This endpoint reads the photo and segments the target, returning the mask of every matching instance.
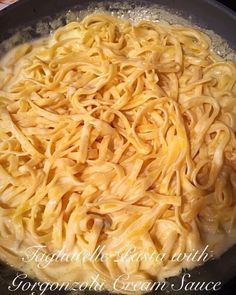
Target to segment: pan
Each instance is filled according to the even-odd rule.
[[[179,18],[208,31],[212,31],[219,36],[216,42],[220,49],[223,43],[225,52],[220,52],[223,56],[232,50],[236,50],[236,40],[235,36],[236,20],[236,14],[228,8],[213,0],[193,0],[189,1],[177,0],[145,0],[141,1],[135,0],[126,3],[114,1],[112,2],[96,0],[68,0],[64,1],[56,0],[22,0],[0,11],[0,55],[4,54],[10,48],[19,44],[48,34],[60,25],[64,25],[71,17],[79,16],[81,11],[92,10],[99,8],[112,11],[116,13],[125,13],[132,10],[137,7],[140,7],[142,11],[147,11],[147,16],[151,8],[160,8],[169,13],[168,15],[174,15],[178,17],[174,19],[174,23]],[[221,282],[221,286],[235,278],[236,264],[236,246],[233,246],[219,258],[213,261],[209,261],[202,266],[196,268],[188,272],[191,277],[191,281],[198,282]],[[42,294],[40,290],[27,291],[19,290],[10,288],[14,279],[20,272],[1,262],[0,267],[0,294],[4,295],[14,293],[15,295],[28,294]],[[158,291],[148,294],[206,294],[207,290],[201,291],[187,291],[182,289],[170,292]],[[181,277],[169,278],[169,282],[180,286],[181,282]],[[69,294],[64,291],[45,291],[43,294]],[[84,291],[83,294],[96,294],[95,292],[89,291]],[[102,291],[101,295],[110,293]],[[166,20],[171,22],[171,18]],[[32,284],[35,282],[30,280]]]

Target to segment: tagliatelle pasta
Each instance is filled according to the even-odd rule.
[[[206,248],[216,256],[220,254],[235,241],[236,191],[236,62],[223,60],[212,51],[210,39],[200,31],[188,27],[145,21],[135,24],[104,14],[86,16],[81,22],[73,22],[57,30],[52,36],[23,45],[13,50],[1,60],[0,81],[0,258],[15,266],[20,267],[40,279],[60,282],[89,281],[93,275],[99,274],[105,288],[110,290],[117,277],[121,277],[119,284],[128,280],[146,282],[163,279],[179,274],[182,269],[195,267],[202,262],[172,259],[177,256]],[[40,267],[34,259],[27,263],[22,257],[27,258],[27,251],[38,245],[43,247],[38,253],[50,255],[63,249],[65,254],[93,253],[100,247],[99,259],[75,261],[53,261],[45,267]],[[119,259],[127,249],[133,249],[140,254],[137,259]],[[142,259],[143,252],[150,259]]]

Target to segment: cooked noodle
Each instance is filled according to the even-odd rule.
[[[73,22],[57,30],[52,36],[23,45],[13,50],[1,60],[0,75],[0,258],[17,267],[28,267],[33,275],[41,279],[60,282],[89,280],[93,274],[99,274],[108,290],[117,277],[123,274],[130,274],[129,281],[161,280],[178,274],[182,268],[191,268],[199,264],[192,261],[175,261],[172,256],[203,249],[207,244],[216,256],[226,249],[225,243],[235,231],[236,201],[236,62],[224,60],[212,52],[210,39],[203,33],[188,27],[143,21],[135,25],[123,20],[104,14],[88,16],[80,22]],[[36,261],[26,264],[20,259],[26,255],[27,248],[36,245],[44,245],[43,253],[53,254],[61,249],[66,253],[94,252],[98,247],[103,247],[104,259],[78,262],[53,262],[45,268],[39,268]],[[128,248],[134,248],[138,253],[165,254],[165,259],[138,259],[134,261],[116,258]]]

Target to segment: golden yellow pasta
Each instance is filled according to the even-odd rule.
[[[2,58],[0,65],[0,258],[42,280],[61,282],[85,281],[97,274],[107,290],[118,276],[129,275],[129,281],[141,281],[160,280],[179,274],[182,268],[192,268],[200,262],[173,259],[176,255],[206,248],[216,256],[236,241],[235,229],[236,225],[236,62],[223,60],[212,51],[210,38],[201,32],[189,27],[144,21],[136,24],[104,14],[94,14],[60,28],[51,36],[18,47]],[[44,268],[36,259],[29,259],[29,251],[50,257],[55,253],[73,254],[92,253],[100,251],[97,259],[83,259],[75,261],[52,261]],[[135,259],[121,257],[130,248]],[[143,259],[144,252],[150,259]]]

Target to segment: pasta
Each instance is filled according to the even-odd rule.
[[[127,273],[130,281],[163,280],[168,277],[178,275],[183,268],[192,268],[203,262],[174,260],[173,256],[207,248],[215,257],[236,241],[235,231],[236,201],[236,66],[234,61],[226,61],[212,51],[210,38],[201,32],[190,27],[145,21],[135,24],[104,14],[95,14],[85,17],[81,22],[72,22],[60,28],[51,36],[22,45],[10,52],[1,60],[0,77],[0,258],[16,267],[24,269],[41,280],[67,282],[90,280],[93,274],[98,274],[104,282],[104,288],[109,289],[116,278]],[[27,264],[23,258],[27,256],[27,249],[35,250],[37,245],[43,246],[37,253],[52,255],[63,249],[65,254],[94,253],[98,248],[102,249],[99,258],[76,261],[53,261],[45,267],[39,267],[39,263],[33,259]],[[145,252],[151,258],[144,260],[141,255],[133,259],[119,259],[129,248],[140,254]]]

